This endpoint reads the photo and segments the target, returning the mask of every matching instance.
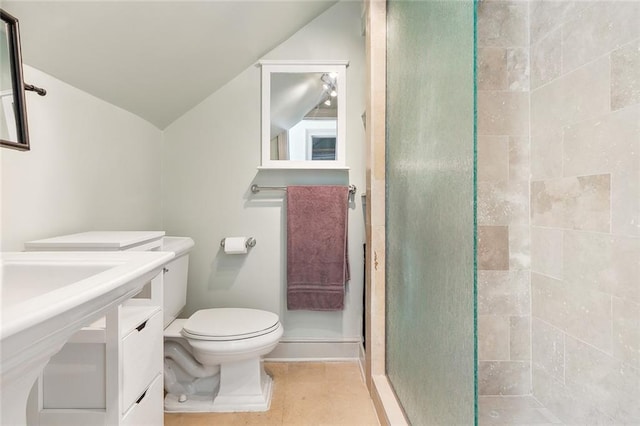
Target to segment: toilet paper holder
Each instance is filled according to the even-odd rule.
[[[250,237],[246,239],[245,245],[247,248],[251,248],[255,247],[256,243],[256,242],[255,238],[251,237]],[[224,248],[225,246],[225,238],[223,238],[220,242],[220,247]]]

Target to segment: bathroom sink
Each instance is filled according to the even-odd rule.
[[[62,262],[37,263],[28,261],[24,262],[9,261],[2,264],[2,308],[6,309],[17,305],[22,302],[44,295],[68,285],[85,279],[114,267],[114,264],[77,264]]]
[[[1,253],[0,310],[0,378],[2,399],[0,405],[1,415],[0,424],[25,424],[25,410],[28,393],[35,380],[52,355],[59,351],[73,333],[104,315],[109,310],[136,294],[174,256],[171,252],[21,252],[21,253]]]

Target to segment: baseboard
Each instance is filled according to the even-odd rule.
[[[365,369],[366,371],[366,355],[364,345],[361,343],[359,346],[359,356],[358,358],[361,375],[365,383],[367,383]]]
[[[361,339],[282,339],[274,350],[264,358],[267,361],[284,361],[288,362],[307,361],[358,361],[360,356]]]

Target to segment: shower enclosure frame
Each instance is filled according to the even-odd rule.
[[[365,338],[368,346],[362,357],[366,383],[369,389],[379,418],[382,424],[400,425],[409,423],[386,373],[386,320],[385,263],[386,245],[385,228],[386,212],[385,206],[386,120],[386,89],[387,79],[386,70],[387,16],[387,1],[365,0],[363,17],[366,29],[367,91],[366,115],[367,119],[366,134],[367,147],[366,216],[366,275]],[[476,43],[477,1],[473,1],[474,44],[473,61],[474,76],[473,101],[473,164],[473,225],[474,229],[473,244],[474,255],[473,278],[473,299],[474,303],[473,324],[474,341],[473,346],[474,378],[474,420],[477,424],[478,407],[477,360],[477,315],[475,311],[477,296],[477,268],[475,264],[475,255],[477,251],[476,220],[476,109],[476,74],[477,48]]]

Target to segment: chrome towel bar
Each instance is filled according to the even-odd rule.
[[[286,187],[284,186],[260,186],[254,183],[251,187],[251,192],[255,194],[260,192],[262,190],[282,190],[286,191]],[[349,194],[355,194],[358,188],[354,185],[349,185]]]

